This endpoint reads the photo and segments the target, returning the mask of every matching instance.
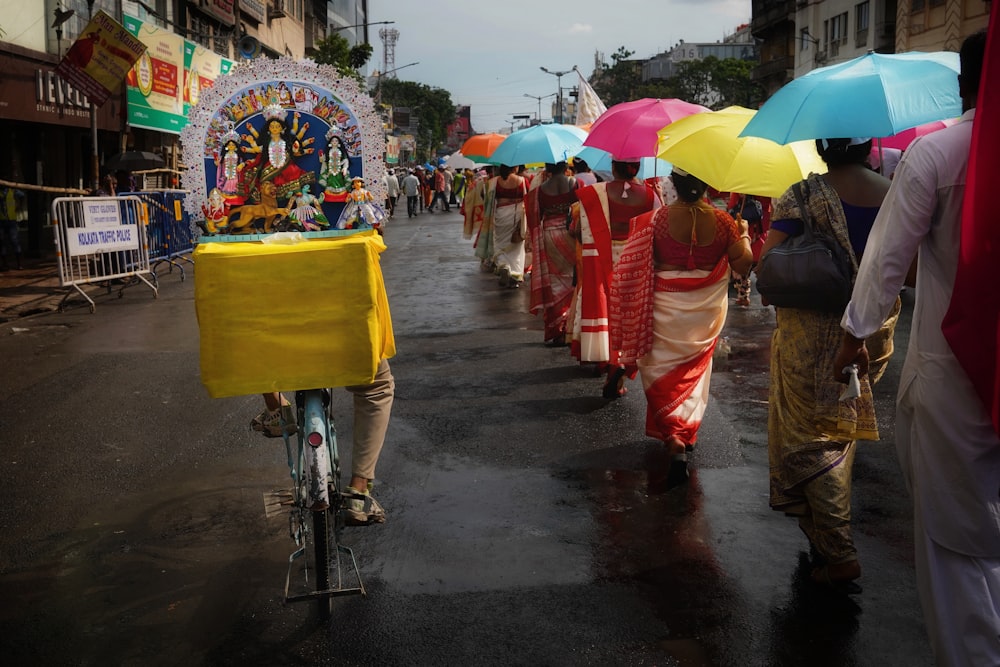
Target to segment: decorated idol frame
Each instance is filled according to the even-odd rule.
[[[382,122],[372,99],[355,79],[342,77],[333,67],[305,60],[259,58],[238,63],[204,92],[189,114],[189,123],[180,134],[186,170],[182,176],[182,187],[191,193],[183,204],[193,220],[195,234],[235,234],[287,231],[316,232],[377,227],[386,216],[379,203],[385,202],[384,165],[385,140]]]

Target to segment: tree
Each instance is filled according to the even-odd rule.
[[[763,89],[751,78],[754,62],[732,58],[720,59],[714,56],[709,56],[703,59],[682,61],[678,64],[676,74],[668,81],[668,85],[678,98],[715,109],[719,109],[734,105],[755,108],[763,101]]]
[[[607,66],[605,62],[599,71],[594,74],[591,84],[597,94],[608,107],[621,102],[629,101],[640,98],[635,96],[641,84],[641,62],[628,59],[635,53],[622,46],[612,56],[613,65]]]
[[[317,63],[331,65],[335,67],[341,76],[353,78],[364,84],[364,77],[360,70],[365,66],[373,52],[373,47],[367,43],[351,46],[349,41],[335,32],[326,38],[316,41],[316,52],[313,58]]]
[[[380,77],[381,99],[383,103],[396,107],[407,107],[418,120],[416,131],[418,145],[417,156],[420,161],[428,160],[445,140],[448,126],[456,119],[455,106],[448,91],[418,83]]]
[[[607,106],[644,98],[677,98],[715,109],[736,105],[756,109],[764,99],[763,89],[751,78],[755,62],[733,58],[721,59],[714,56],[678,62],[674,76],[663,82],[642,82],[642,61],[629,59],[634,53],[622,46],[612,56],[613,65],[602,64],[592,75],[591,84]]]

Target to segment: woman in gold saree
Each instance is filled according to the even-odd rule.
[[[835,381],[833,362],[843,334],[839,324],[842,313],[776,307],[776,328],[772,336],[768,434],[770,469],[770,506],[795,518],[809,540],[813,561],[812,580],[849,593],[861,592],[855,581],[862,572],[851,532],[851,478],[857,440],[879,440],[869,377],[861,377],[859,397],[839,400],[845,386]],[[817,139],[817,150],[830,169],[825,175],[812,174],[800,184],[808,214],[817,229],[836,239],[851,255],[853,281],[867,237],[890,182],[866,166],[871,139]],[[801,233],[804,215],[791,188],[777,202],[762,256],[789,236]],[[892,351],[892,335],[899,309],[898,301],[892,316],[880,332],[869,376],[872,383],[879,378]]]

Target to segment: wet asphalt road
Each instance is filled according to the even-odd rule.
[[[15,665],[456,665],[922,666],[931,664],[914,586],[910,509],[894,454],[892,409],[901,353],[876,391],[883,442],[861,444],[855,469],[854,523],[863,569],[863,595],[848,599],[822,592],[805,582],[804,539],[793,522],[767,507],[766,398],[771,309],[731,310],[726,332],[729,354],[717,360],[710,403],[686,487],[667,490],[662,448],[643,434],[644,400],[638,380],[617,402],[600,399],[600,382],[562,350],[543,347],[540,320],[527,314],[528,290],[502,290],[478,265],[455,212],[397,218],[388,230],[382,263],[395,326],[397,397],[375,493],[390,514],[386,525],[347,531],[346,541],[356,549],[369,596],[337,599],[330,623],[319,623],[308,604],[282,604],[285,562],[293,547],[284,516],[264,518],[264,494],[289,486],[283,446],[247,431],[260,398],[210,399],[200,383],[191,270],[161,274],[160,298],[131,287],[122,299],[100,294],[94,315],[83,306],[0,325],[0,431],[2,435],[0,529],[0,655]],[[341,447],[348,459],[351,429],[348,393],[334,391]],[[912,301],[906,299],[896,347],[904,350]],[[262,309],[279,294],[279,285],[257,284]]]

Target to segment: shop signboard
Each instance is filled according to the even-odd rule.
[[[202,90],[212,85],[215,79],[228,72],[233,62],[154,24],[126,15],[124,19],[127,30],[149,48],[129,72],[126,81],[129,124],[134,127],[179,134],[186,124],[189,108],[198,101]]]
[[[90,102],[97,106],[103,105],[114,91],[118,90],[130,69],[145,52],[146,46],[106,12],[99,10],[88,23],[86,27],[62,59],[55,71],[60,77],[85,94]]]

